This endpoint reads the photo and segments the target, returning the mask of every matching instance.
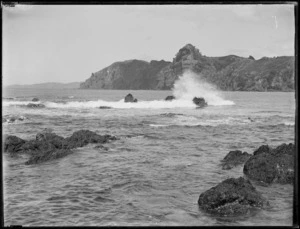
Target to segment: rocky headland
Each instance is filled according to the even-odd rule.
[[[202,54],[196,47],[191,44],[187,44],[177,52],[172,62],[162,60],[158,61],[153,60],[149,62],[138,60],[131,60],[120,62],[116,62],[109,66],[99,71],[92,73],[90,77],[84,82],[80,84],[80,89],[107,89],[160,90],[171,90],[175,81],[186,70],[191,70],[198,74],[208,82],[212,83],[222,90],[235,91],[293,91],[295,87],[295,68],[294,63],[296,59],[292,56],[266,57],[256,60],[251,56],[247,58],[234,55],[230,55],[221,57],[208,57]]]

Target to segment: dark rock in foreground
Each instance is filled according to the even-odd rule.
[[[258,155],[262,153],[270,153],[272,149],[267,145],[263,145],[261,146],[256,150],[253,152],[253,155]]]
[[[36,135],[36,141],[41,142],[48,142],[55,146],[55,148],[61,149],[65,143],[65,139],[63,137],[59,136],[54,133],[45,132],[41,132]]]
[[[26,141],[22,139],[15,136],[6,136],[4,143],[4,151],[11,153],[26,153],[31,156],[29,160],[25,164],[33,164],[42,162],[63,157],[72,153],[71,149],[84,146],[90,143],[107,143],[108,141],[117,140],[116,136],[106,135],[99,135],[94,132],[87,130],[80,130],[73,133],[71,137],[64,138],[48,131],[45,131],[37,134],[35,140]]]
[[[15,136],[9,135],[4,139],[4,150],[5,152],[9,152],[14,153],[19,151],[21,147],[26,141],[22,139]]]
[[[111,140],[116,140],[116,137],[109,135],[102,135],[104,136],[99,135],[94,132],[87,130],[80,130],[75,132],[74,132],[71,137],[65,138],[64,144],[63,148],[67,149],[71,149],[79,147],[82,147],[90,143],[100,143],[102,144],[107,142]]]
[[[246,152],[243,152],[239,150],[235,150],[237,151],[231,151],[226,155],[222,161],[222,169],[227,170],[242,164],[246,162],[251,156],[251,155]]]
[[[265,145],[260,147],[254,152],[252,157],[245,163],[243,171],[249,178],[257,181],[261,181],[267,183],[278,183],[285,184],[290,183],[291,185],[294,181],[294,168],[295,164],[294,162],[295,148],[295,144],[289,143],[291,144],[283,144],[279,146],[275,149],[271,149],[270,147]]]
[[[26,105],[28,106],[26,107],[33,108],[43,108],[46,106],[42,104],[36,104],[30,103]]]
[[[38,98],[34,98],[33,97],[32,101],[36,102],[40,100]]]
[[[205,100],[203,99],[205,98],[200,97],[202,98],[194,97],[193,99],[194,105],[195,103],[198,107],[196,108],[201,108],[207,106],[207,104]]]
[[[98,108],[103,109],[111,109],[113,107],[105,106],[101,106]]]
[[[24,163],[27,165],[36,164],[52,160],[64,157],[68,155],[73,153],[74,152],[68,149],[57,149],[59,150],[46,151],[39,154],[34,155],[26,162]]]
[[[222,182],[216,186],[208,190],[201,194],[198,200],[199,206],[204,210],[210,213],[225,216],[236,216],[241,214],[245,214],[249,211],[254,208],[260,208],[268,205],[268,203],[249,181],[241,177],[236,179],[234,178],[227,179]]]
[[[173,96],[168,96],[164,99],[167,101],[171,101],[175,99],[175,97]]]
[[[125,96],[124,102],[137,102],[137,99],[132,96],[133,95],[129,93],[126,97]]]

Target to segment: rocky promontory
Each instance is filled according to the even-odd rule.
[[[115,89],[170,90],[173,86],[175,81],[186,70],[190,70],[196,73],[209,82],[212,83],[222,90],[237,91],[293,91],[295,87],[295,58],[292,56],[266,57],[256,60],[251,55],[248,57],[240,57],[235,55],[231,55],[219,57],[208,57],[202,54],[196,47],[191,44],[187,44],[179,50],[171,62],[162,60],[158,61],[153,60],[150,62],[139,60],[131,60],[120,62],[116,62],[105,68],[92,74],[87,80],[80,85],[80,89]]]

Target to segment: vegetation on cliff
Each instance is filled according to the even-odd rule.
[[[197,48],[189,43],[179,50],[172,62],[168,62],[163,60],[147,62],[140,60],[132,60],[121,62],[117,62],[95,73],[92,73],[91,77],[81,84],[79,88],[86,89],[150,89],[167,90],[172,88],[175,81],[184,71],[189,69],[200,75],[209,82],[215,84],[220,90],[243,91],[290,91],[294,90],[295,81],[294,64],[294,57],[288,56],[275,57],[271,58],[266,57],[256,60],[251,56],[247,58],[232,55],[221,57],[208,57],[203,55]]]

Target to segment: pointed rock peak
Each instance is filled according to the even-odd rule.
[[[188,60],[195,60],[199,59],[202,55],[198,49],[194,46],[191,44],[187,44],[182,48],[180,49],[176,55],[176,56],[173,60],[173,62],[176,62]]]

